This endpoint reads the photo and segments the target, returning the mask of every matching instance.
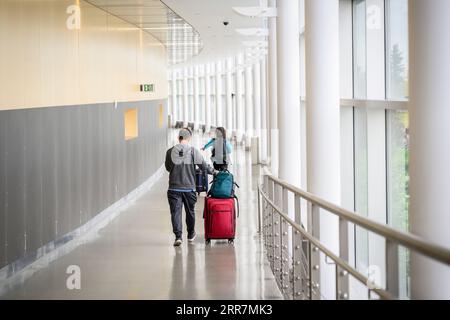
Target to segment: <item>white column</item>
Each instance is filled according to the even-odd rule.
[[[247,149],[249,149],[251,145],[251,139],[253,136],[253,102],[252,104],[253,99],[252,94],[253,96],[252,87],[252,68],[250,64],[245,67],[245,115],[246,123],[245,144]]]
[[[409,0],[410,42],[410,139],[411,143],[410,164],[410,223],[411,231],[423,238],[446,247],[450,247],[450,199],[449,195],[450,185],[450,149],[449,145],[450,129],[450,91],[448,87],[450,70],[450,1],[444,0],[423,1],[419,0]],[[418,254],[411,254],[411,291],[413,299],[450,299],[450,268],[442,264],[434,263]]]
[[[228,58],[226,62],[226,119],[226,125],[227,131],[229,134],[230,138],[234,129],[233,126],[233,101],[232,97],[233,91],[233,81],[232,74],[234,65],[233,60],[232,58]]]
[[[215,77],[216,71],[216,65],[215,63],[211,63],[211,94],[212,94],[211,98],[212,106],[210,110],[211,116],[211,126],[215,126],[216,124],[216,76]]]
[[[199,120],[200,124],[204,125],[205,123],[205,114],[206,98],[205,94],[206,90],[205,91],[206,75],[206,70],[205,65],[201,64],[199,68],[199,80],[200,86],[199,84],[200,99],[199,116]]]
[[[186,68],[184,69],[183,88],[183,117],[182,119],[185,127],[187,127],[189,119],[189,103],[188,88],[189,90],[188,81],[188,69]]]
[[[174,125],[178,119],[178,98],[177,93],[178,95],[177,84],[177,73],[174,69],[172,72],[172,110],[171,125]]]
[[[193,116],[194,123],[194,129],[198,131],[200,120],[200,102],[199,89],[200,91],[199,82],[199,67],[197,64],[194,68],[193,72],[194,78],[194,118]]]
[[[261,148],[261,72],[260,68],[261,68],[259,60],[253,65],[253,89],[254,95],[253,93],[254,103],[253,116],[254,116],[253,120],[254,126],[254,136],[259,138],[258,157],[258,161],[260,160]]]
[[[172,117],[173,115],[173,110],[172,112],[173,106],[173,89],[172,82],[173,84],[173,79],[172,75],[168,75],[168,88],[169,92],[168,96],[167,111],[168,116]]]
[[[277,35],[277,56],[278,64],[277,68],[278,80],[278,117],[279,139],[279,174],[280,178],[296,186],[300,186],[301,182],[301,154],[300,150],[301,146],[300,135],[300,98],[299,27],[299,7],[298,0],[283,0],[277,2],[278,8]]]
[[[267,120],[268,120],[267,115],[268,110],[267,109],[267,58],[265,55],[261,61],[261,159],[264,163],[267,159],[267,143],[268,145],[267,137],[268,139],[267,130],[268,125]]]
[[[306,55],[306,100],[307,130],[307,173],[308,191],[335,204],[340,204],[340,101],[339,58],[339,0],[306,0],[305,7],[305,13],[306,23],[305,27]],[[339,255],[339,225],[336,217],[323,212],[320,216],[320,241]],[[328,299],[335,299],[335,268],[327,264],[325,259],[321,259],[320,269],[321,273],[321,293]]]
[[[222,80],[222,61],[218,61],[216,64],[216,124],[215,122],[217,128],[223,126],[223,108],[222,95],[223,91]]]
[[[277,76],[278,78],[277,69],[277,18],[268,18],[269,28],[269,36],[268,38],[269,42],[268,53],[269,53],[268,60],[268,74],[269,110],[268,114],[269,120],[269,147],[271,170],[272,174],[278,176],[279,158],[279,152],[278,141],[279,137],[278,130],[278,111]],[[278,1],[274,0],[269,0],[269,7],[276,7]]]
[[[245,107],[243,101],[243,81],[242,76],[243,78],[242,70],[243,58],[241,54],[236,57],[237,64],[236,62],[236,109],[237,125],[236,138],[238,143],[241,143],[245,129]]]
[[[192,66],[188,68],[189,75],[188,78],[188,82],[189,88],[188,93],[189,101],[188,122],[194,123],[195,115],[194,110],[194,80],[193,82],[194,76],[194,67]]]
[[[210,78],[211,70],[211,66],[208,62],[208,64],[206,64],[205,75],[205,98],[206,96],[205,103],[205,118],[206,132],[210,132],[209,131],[211,127],[211,76]]]

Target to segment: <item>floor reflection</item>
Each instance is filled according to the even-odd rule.
[[[237,270],[237,264],[236,259],[235,246],[225,241],[212,240],[211,245],[206,246],[204,258],[205,264],[204,272],[207,280],[205,284],[207,293],[212,297],[216,297],[218,299],[234,299],[236,296]]]
[[[184,248],[178,247],[174,248],[174,254],[171,281],[171,286],[169,294],[169,298],[174,300],[185,299],[198,299],[197,282],[196,252],[195,245],[191,244]],[[184,249],[187,249],[187,255],[183,256]]]

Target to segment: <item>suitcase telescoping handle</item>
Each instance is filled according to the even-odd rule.
[[[234,196],[234,198],[237,204],[237,217],[239,217],[240,210],[239,201],[237,196]]]

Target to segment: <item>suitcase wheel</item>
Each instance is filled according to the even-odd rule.
[[[228,242],[228,244],[234,244],[234,239],[229,239]]]
[[[205,241],[206,245],[208,245],[212,242],[211,241],[210,239],[206,239]]]

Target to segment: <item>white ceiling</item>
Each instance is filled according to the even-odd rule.
[[[260,40],[264,40],[264,38],[243,36],[238,34],[234,29],[241,28],[260,28],[264,26],[264,19],[244,17],[236,13],[232,9],[233,7],[260,6],[260,0],[160,0],[176,13],[190,24],[198,32],[203,43],[203,48],[199,55],[189,60],[185,63],[178,66],[210,62],[234,56],[239,53],[243,53],[247,47],[244,46],[243,41]],[[223,21],[229,21],[228,26],[224,26]]]
[[[169,64],[173,64],[185,61],[198,54],[202,48],[202,44],[198,32],[164,4],[159,0],[84,0],[87,2],[151,34],[167,47],[167,51]]]
[[[262,28],[265,24],[264,19],[244,17],[234,12],[233,7],[260,6],[260,0],[84,0],[152,34],[164,44],[167,48],[169,64],[183,67],[188,65],[212,62],[234,56],[240,53],[244,53],[247,48],[243,43],[258,40],[264,40],[264,37],[244,36],[237,33],[235,29],[246,28]],[[224,20],[229,22],[228,26],[223,25]]]

